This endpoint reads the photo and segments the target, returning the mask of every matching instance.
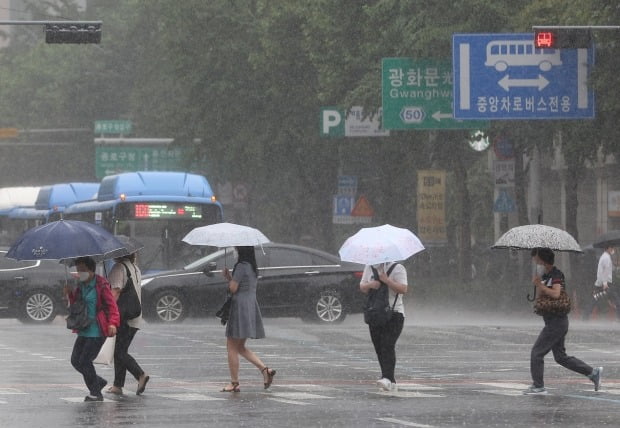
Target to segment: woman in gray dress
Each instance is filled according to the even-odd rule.
[[[240,355],[260,370],[263,376],[265,390],[269,388],[277,371],[267,367],[256,354],[246,347],[245,343],[248,338],[257,339],[264,338],[265,334],[260,309],[256,297],[258,273],[254,249],[251,245],[235,247],[238,255],[238,259],[231,274],[227,268],[223,270],[223,276],[228,282],[229,291],[233,296],[230,310],[230,314],[226,329],[228,362],[231,379],[230,384],[222,389],[222,392],[240,392],[239,381],[239,376]]]

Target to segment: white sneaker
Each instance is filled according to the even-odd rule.
[[[382,390],[386,391],[390,391],[392,387],[392,385],[391,381],[385,378],[384,378],[377,380],[377,384]]]
[[[398,391],[398,387],[396,383],[391,383],[391,392],[396,392]]]

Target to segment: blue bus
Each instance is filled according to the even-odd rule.
[[[75,203],[69,206],[61,213],[63,218],[80,220],[98,224],[113,233],[132,237],[144,244],[144,248],[140,253],[139,265],[144,272],[150,272],[178,268],[196,259],[201,253],[199,248],[187,245],[180,240],[195,227],[221,222],[223,218],[222,206],[217,200],[210,185],[204,176],[181,172],[148,172],[129,172],[107,176],[102,179],[97,196],[92,200]]]
[[[66,207],[74,203],[91,199],[96,196],[100,184],[96,182],[77,182],[75,183],[63,183],[44,186],[39,187],[36,199],[33,205],[29,206],[21,206],[15,207],[9,211],[7,215],[11,230],[19,236],[24,231],[28,229],[48,222],[54,214],[57,216],[64,211]]]

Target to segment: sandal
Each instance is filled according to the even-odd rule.
[[[236,392],[240,392],[239,382],[231,382],[230,385],[231,386],[230,388],[226,387],[222,388],[220,392],[227,392],[231,393]]]
[[[107,391],[107,393],[109,393],[117,395],[123,395],[122,388],[115,386],[111,386]]]
[[[268,389],[271,385],[273,381],[273,379],[276,374],[276,370],[270,369],[266,366],[260,371],[263,375],[263,376],[267,375],[266,381],[264,383],[264,389]]]

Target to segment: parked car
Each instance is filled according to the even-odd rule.
[[[291,316],[326,323],[342,322],[348,313],[362,312],[364,296],[358,289],[363,266],[340,261],[337,256],[311,248],[286,244],[269,243],[256,247],[256,256],[259,273],[257,297],[263,316]],[[236,261],[232,249],[221,249],[190,264],[181,269],[142,276],[142,293],[143,315],[148,321],[177,322],[189,316],[203,316],[214,315],[226,298],[227,284],[220,272],[225,267],[231,269]]]
[[[66,314],[66,302],[63,297],[63,287],[66,280],[73,280],[72,274],[65,267],[57,261],[42,260],[38,261],[19,261],[6,258],[7,248],[1,248],[0,253],[0,316],[4,317],[17,318],[23,322],[40,323],[47,323],[53,321],[57,314]]]

